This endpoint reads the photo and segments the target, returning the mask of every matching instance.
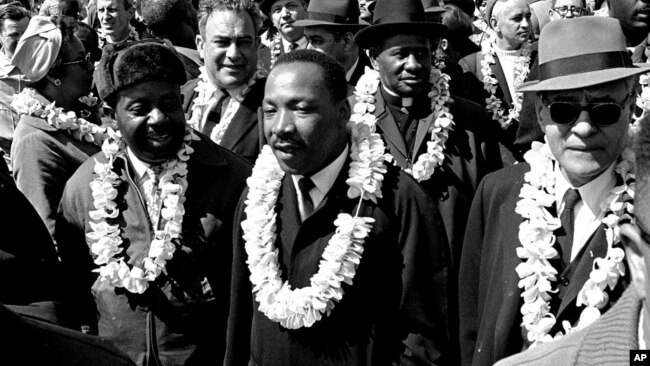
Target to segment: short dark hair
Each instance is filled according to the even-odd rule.
[[[257,5],[251,0],[200,0],[198,13],[199,27],[200,34],[204,37],[207,20],[215,11],[226,11],[245,12],[251,17],[254,27],[255,35],[256,37],[262,25],[263,17]]]
[[[147,0],[142,3],[141,10],[142,16],[147,27],[155,36],[163,38],[171,38],[167,37],[182,28],[178,26],[179,20],[191,24],[195,32],[198,31],[198,24],[196,19],[191,12],[193,6],[188,0]]]
[[[31,14],[28,10],[21,6],[12,4],[10,4],[0,7],[0,26],[2,26],[5,20],[9,19],[10,20],[17,21],[26,18],[31,19]]]
[[[471,36],[473,32],[473,20],[462,10],[456,5],[449,4],[444,6],[445,11],[442,15],[441,22],[447,26],[448,30],[445,38],[449,40],[458,41]]]
[[[333,58],[323,53],[313,50],[298,50],[281,55],[276,61],[270,73],[280,65],[284,64],[299,63],[312,63],[317,65],[323,70],[323,79],[332,99],[336,102],[344,100],[347,96],[347,82],[345,76],[345,71],[342,65]]]
[[[74,32],[77,37],[82,43],[87,54],[90,54],[90,58],[93,63],[99,60],[101,56],[101,49],[99,49],[98,44],[99,40],[97,32],[89,25],[81,21],[76,21],[75,24]]]

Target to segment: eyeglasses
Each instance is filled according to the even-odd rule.
[[[550,112],[551,119],[557,124],[562,125],[569,125],[575,123],[582,111],[587,110],[591,121],[598,126],[610,126],[616,124],[619,120],[621,113],[632,97],[634,93],[630,93],[621,104],[613,103],[578,103],[558,101],[548,104],[543,100]]]
[[[69,65],[81,64],[85,63],[86,64],[81,66],[85,66],[88,70],[92,70],[94,67],[94,65],[90,59],[90,53],[87,53],[84,57],[83,59],[67,62],[60,62],[62,63],[60,65],[64,66]]]
[[[587,14],[588,10],[584,8],[575,6],[560,6],[562,7],[558,7],[552,8],[552,10],[559,14],[561,17],[565,17],[570,11],[573,16],[582,16]]]

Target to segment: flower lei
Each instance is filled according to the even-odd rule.
[[[490,65],[495,64],[496,50],[496,40],[493,36],[483,42],[481,54],[485,57],[480,61],[483,78],[484,89],[490,94],[486,101],[486,108],[491,114],[493,120],[498,122],[503,130],[507,129],[512,125],[513,121],[518,119],[522,107],[523,97],[523,93],[517,92],[516,97],[513,101],[513,108],[509,110],[508,115],[504,115],[505,111],[502,107],[502,101],[495,95],[498,85],[498,81],[492,73]],[[527,40],[522,49],[521,54],[517,59],[514,66],[514,77],[513,87],[516,87],[525,81],[530,71],[530,67],[532,43]]]
[[[247,181],[249,190],[245,203],[246,220],[241,223],[254,295],[260,310],[271,320],[289,329],[309,327],[322,318],[323,314],[329,315],[337,302],[341,300],[344,294],[342,282],[351,285],[364,250],[363,244],[372,227],[373,217],[358,217],[362,201],[367,198],[375,202],[382,197],[381,188],[383,175],[386,171],[384,142],[375,131],[374,121],[367,119],[362,120],[356,116],[348,124],[352,141],[351,154],[352,162],[349,168],[349,177],[346,182],[349,186],[347,194],[350,199],[360,198],[355,215],[340,213],[334,223],[336,230],[325,249],[320,262],[318,272],[310,278],[311,286],[293,290],[287,280],[283,283],[278,262],[278,250],[274,245],[277,236],[275,207],[284,173],[281,169],[270,147],[265,145],[254,166],[252,175]]]
[[[442,72],[437,68],[433,66],[430,76],[431,89],[428,96],[431,100],[434,122],[430,129],[430,139],[427,143],[427,151],[419,156],[411,168],[404,169],[419,182],[427,180],[431,177],[436,167],[442,165],[445,157],[444,152],[445,144],[454,125],[453,117],[449,112],[448,104],[450,100],[449,83],[450,77]],[[375,109],[375,95],[380,83],[380,76],[378,72],[366,66],[365,72],[359,80],[355,89],[355,94],[357,98],[357,102],[354,107],[354,114],[361,120],[368,124],[377,123],[373,113]],[[389,155],[388,161],[394,161],[393,157]]]
[[[525,176],[525,183],[520,192],[521,199],[517,204],[515,211],[525,219],[519,226],[519,239],[522,245],[517,248],[517,256],[525,261],[517,266],[516,270],[520,278],[518,286],[523,289],[521,296],[525,299],[520,311],[523,316],[522,327],[527,331],[527,338],[531,347],[563,337],[561,330],[554,336],[547,334],[556,323],[556,318],[550,311],[549,301],[557,290],[552,288],[557,279],[557,271],[548,261],[559,256],[553,247],[557,237],[552,233],[561,226],[560,220],[549,213],[548,208],[555,204],[555,186],[554,159],[547,144],[534,142],[531,150],[523,156],[532,168]],[[584,305],[577,325],[573,327],[567,320],[563,322],[564,333],[568,333],[581,329],[594,322],[601,314],[600,310],[609,303],[609,295],[605,292],[606,288],[613,289],[621,276],[625,275],[624,252],[619,246],[620,242],[618,223],[620,219],[630,218],[633,211],[632,200],[634,196],[634,153],[627,147],[615,168],[616,173],[622,177],[623,184],[613,188],[602,207],[608,248],[607,254],[602,258],[595,258],[589,278],[583,286],[577,297],[577,306]]]
[[[56,107],[54,102],[44,106],[35,97],[36,91],[31,88],[25,88],[22,92],[13,96],[11,106],[18,114],[31,115],[40,118],[45,119],[47,123],[58,130],[65,130],[76,139],[80,141],[93,143],[99,146],[108,138],[108,128],[105,126],[99,126],[86,120],[90,116],[90,112],[85,110],[79,112],[82,117],[78,117],[74,111],[65,112],[62,108]],[[91,92],[89,95],[79,98],[82,103],[90,107],[94,106],[98,100]]]
[[[112,43],[108,40],[108,36],[103,32],[101,28],[100,27],[97,31],[98,37],[98,48],[101,49],[108,43]],[[120,43],[126,41],[138,41],[140,40],[140,36],[135,28],[129,25],[130,29],[129,34],[125,40],[117,43]]]
[[[281,36],[279,32],[279,30],[273,37],[270,48],[270,64],[269,68],[273,66],[277,59],[281,54],[281,49],[282,45]]]
[[[102,163],[95,159],[95,179],[90,183],[95,209],[89,212],[91,231],[86,234],[87,241],[95,263],[100,267],[92,271],[98,273],[101,281],[108,281],[112,286],[121,287],[133,293],[142,294],[148,287],[150,282],[155,280],[164,270],[167,261],[172,258],[176,248],[176,243],[181,233],[184,210],[184,195],[187,190],[187,163],[193,150],[189,142],[200,139],[189,126],[185,132],[184,143],[177,154],[177,158],[169,160],[163,164],[163,170],[158,186],[163,204],[161,214],[164,224],[163,230],[154,229],[154,237],[151,242],[148,254],[142,261],[144,269],[134,266],[130,269],[123,256],[116,256],[124,251],[120,246],[123,242],[121,237],[119,224],[114,223],[120,213],[116,199],[118,193],[117,188],[121,182],[119,177],[112,169],[117,154],[124,146],[120,133],[109,130],[110,136],[103,144],[102,151],[107,159],[107,163]]]
[[[191,110],[191,116],[188,123],[195,130],[200,131],[200,124],[203,117],[204,107],[216,101],[213,95],[216,89],[209,79],[205,65],[199,68],[200,71],[199,80],[195,89],[198,93],[197,97],[193,100],[193,104]],[[213,141],[220,144],[225,133],[240,105],[239,101],[233,97],[226,110],[210,136]],[[247,81],[247,85],[243,88],[238,97],[242,101],[251,89],[254,84],[260,79],[266,76],[265,70],[259,65],[253,76]]]

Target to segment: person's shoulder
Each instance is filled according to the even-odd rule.
[[[499,197],[499,199],[512,195],[518,195],[524,180],[525,173],[530,170],[530,165],[527,163],[520,163],[514,165],[508,166],[490,173],[484,177],[480,184],[482,187],[481,191],[483,196]]]
[[[578,333],[574,333],[558,341],[541,345],[536,347],[501,360],[494,365],[497,366],[523,366],[528,365],[551,366],[567,366],[576,364],[576,356],[585,335]]]
[[[186,98],[194,93],[199,81],[200,81],[200,78],[196,78],[188,81],[184,84],[181,87],[181,94]],[[184,102],[188,102],[189,101],[185,100]]]
[[[218,167],[228,167],[232,170],[245,174],[249,176],[252,169],[251,164],[241,156],[211,141],[210,138],[203,134],[195,132],[199,139],[194,141],[192,146],[195,151],[195,157],[194,162],[203,165]]]
[[[477,51],[477,52],[472,53],[462,58],[458,61],[458,64],[462,67],[465,72],[470,72],[475,73],[477,70],[478,60],[481,53],[481,51]]]

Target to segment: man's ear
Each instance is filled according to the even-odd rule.
[[[340,120],[345,121],[345,125],[347,125],[347,123],[350,119],[351,115],[351,107],[348,98],[345,98],[339,111],[340,115],[339,114]]]
[[[201,59],[205,60],[204,51],[204,41],[201,34],[197,34],[195,40],[195,44],[196,42],[197,49],[201,58]]]
[[[542,111],[543,111],[545,107],[542,101],[541,96],[540,94],[535,94],[534,99],[535,97],[535,110],[537,119],[537,123],[538,123],[543,133],[545,124],[542,120]]]
[[[497,26],[498,28],[499,23],[497,19],[498,18],[493,17],[491,18],[490,19],[489,24],[492,29],[496,31],[498,31]]]
[[[343,35],[342,39],[344,44],[343,48],[345,52],[349,52],[354,49],[355,42],[354,41],[354,34],[351,32],[347,32]]]
[[[372,47],[368,49],[367,48],[366,53],[369,59],[374,70],[378,72],[380,71],[378,61],[377,63],[377,58],[379,54],[379,52],[377,48],[376,47]]]
[[[621,225],[619,234],[622,242],[624,244],[626,255],[626,259],[628,263],[633,281],[643,285],[639,288],[645,289],[647,264],[644,258],[644,254],[650,254],[650,249],[647,244],[643,241],[638,228],[634,225],[629,223]]]

